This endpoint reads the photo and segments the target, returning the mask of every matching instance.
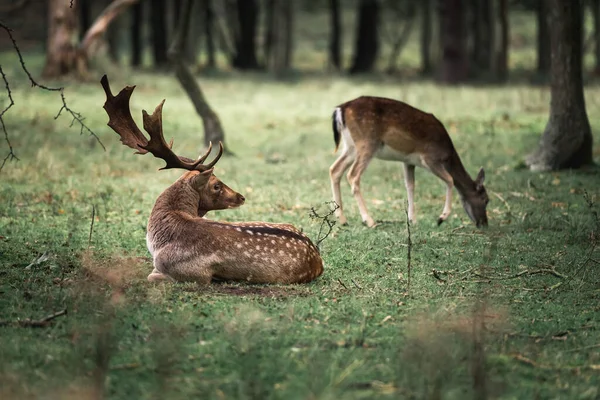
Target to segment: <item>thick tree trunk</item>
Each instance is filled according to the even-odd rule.
[[[131,41],[131,66],[137,67],[142,64],[143,44],[142,39],[143,35],[144,1],[133,4],[131,15],[131,29],[130,33]]]
[[[233,59],[233,67],[244,70],[253,69],[258,69],[259,66],[256,55],[256,38],[258,14],[259,12],[256,0],[237,0],[237,16],[239,27],[239,33],[236,37],[235,43],[236,53]]]
[[[215,144],[220,141],[224,144],[224,132],[218,116],[212,109],[208,103],[197,81],[187,66],[183,54],[186,37],[189,31],[191,16],[192,4],[193,0],[182,0],[182,15],[183,17],[178,25],[174,40],[169,49],[169,57],[174,66],[176,77],[194,105],[196,111],[202,120],[204,129],[204,140],[206,147],[210,141]]]
[[[73,41],[77,28],[77,11],[70,8],[70,3],[62,0],[49,0],[49,5],[48,12],[49,18],[47,47],[46,52],[46,62],[42,74],[44,78],[57,78],[73,72],[76,68],[78,60],[78,51],[76,45]]]
[[[293,14],[292,2],[285,0],[272,0],[271,3],[272,8],[270,12],[272,14],[269,23],[270,33],[268,37],[269,41],[269,49],[266,60],[267,66],[276,76],[280,76],[285,70],[290,68],[291,58]]]
[[[216,54],[214,38],[214,12],[211,0],[203,0],[204,20],[204,31],[206,43],[207,63],[208,68],[216,68]]]
[[[167,11],[165,0],[152,0],[150,6],[152,37],[152,41],[154,64],[157,67],[163,67],[168,63],[167,50],[167,41],[168,39],[166,10]]]
[[[440,16],[440,41],[442,52],[440,79],[443,82],[453,84],[465,81],[468,77],[468,62],[465,29],[465,13],[463,0],[440,0],[439,6]]]
[[[473,39],[471,59],[473,69],[475,74],[489,76],[494,68],[494,61],[493,57],[495,49],[495,38],[496,22],[494,4],[488,0],[472,0],[472,29],[471,34]]]
[[[341,32],[340,11],[339,0],[329,0],[331,21],[330,30],[329,57],[331,64],[336,70],[340,70],[342,68],[341,51],[342,44],[341,39]]]
[[[500,22],[500,40],[497,54],[496,73],[499,81],[505,81],[508,77],[508,54],[509,36],[508,5],[507,0],[499,0],[498,11]]]
[[[377,0],[360,0],[358,12],[358,24],[356,32],[356,38],[353,61],[352,65],[349,72],[352,74],[369,72],[373,70],[378,55],[379,45],[378,31],[377,26],[379,22],[379,4]]]
[[[537,16],[537,72],[544,76],[548,75],[550,68],[550,49],[549,30],[547,14],[548,10],[548,5],[547,0],[537,0],[537,8],[536,12]]]
[[[594,49],[595,61],[594,74],[600,74],[600,0],[591,0],[590,4],[592,11],[594,30],[593,29],[594,41],[595,44]]]
[[[550,28],[551,62],[550,72],[551,80],[551,94],[550,115],[537,150],[528,157],[526,162],[532,171],[543,171],[567,168],[577,168],[585,165],[592,164],[592,139],[591,130],[586,110],[582,79],[582,40],[581,36],[582,16],[582,0],[571,0],[567,2],[560,0],[548,0],[548,21]]]
[[[422,8],[421,13],[422,17],[420,43],[421,63],[421,73],[424,75],[429,75],[433,69],[431,58],[432,26],[433,28],[432,17],[432,0],[422,0],[420,3]]]

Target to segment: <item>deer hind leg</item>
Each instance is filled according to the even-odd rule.
[[[340,183],[342,177],[345,172],[355,160],[355,154],[349,147],[345,146],[341,155],[331,166],[329,170],[330,176],[333,199],[339,207],[335,212],[340,224],[345,225],[347,222],[343,212]]]
[[[175,279],[159,271],[155,268],[154,268],[152,272],[148,275],[147,280],[150,282],[162,282],[160,281],[169,282],[175,282]]]
[[[433,163],[432,161],[427,164],[429,170],[445,182],[447,187],[446,191],[446,195],[444,207],[442,213],[438,219],[437,224],[439,225],[445,221],[449,216],[451,212],[452,202],[452,192],[454,185],[452,176],[448,172],[443,165]]]
[[[356,200],[358,205],[362,220],[368,227],[373,227],[376,225],[373,219],[369,216],[364,199],[360,191],[360,181],[362,173],[365,171],[372,158],[374,151],[370,149],[364,149],[363,153],[359,153],[356,159],[353,163],[347,175],[347,178],[351,186],[352,193]]]
[[[407,212],[409,223],[416,223],[415,215],[414,206],[414,198],[415,176],[415,166],[411,164],[404,163],[404,176],[407,193],[408,208]]]

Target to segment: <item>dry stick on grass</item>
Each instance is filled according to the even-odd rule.
[[[65,87],[49,87],[39,83],[35,80],[27,68],[20,50],[10,28],[0,20],[0,28],[4,29],[8,35],[17,54],[22,69],[28,77],[32,87],[37,87],[43,90],[54,92],[59,92],[61,97],[62,105],[58,112],[54,118],[56,120],[64,111],[72,116],[72,120],[70,126],[71,127],[77,122],[80,126],[80,135],[87,131],[90,136],[94,137],[104,150],[107,150],[99,138],[84,122],[84,117],[79,113],[73,110],[68,105],[64,93]],[[9,138],[8,132],[3,118],[5,113],[15,104],[12,95],[7,78],[0,64],[0,73],[5,84],[9,100],[9,104],[0,114],[0,124],[3,131],[5,140],[9,147],[9,152],[4,159],[0,167],[1,172],[7,161],[19,160],[15,153]]]
[[[411,261],[412,241],[410,227],[410,223],[408,213],[408,203],[406,203],[405,212],[406,216],[407,236],[407,287],[406,294],[409,294],[410,290],[411,282]]]
[[[95,206],[96,205],[92,204],[92,211],[90,227],[88,242],[88,250],[90,247],[92,238],[94,222],[95,218]]]
[[[67,309],[64,309],[38,320],[34,320],[28,319],[16,321],[0,321],[0,326],[15,325],[23,327],[27,327],[38,328],[47,326],[56,318],[67,314]]]
[[[554,366],[550,365],[540,364],[529,358],[524,356],[519,353],[513,353],[508,355],[515,360],[525,365],[536,368],[550,370],[557,370],[574,371],[584,369],[588,369],[596,371],[600,370],[600,364],[594,364],[578,366]]]
[[[340,206],[334,201],[330,202],[325,202],[324,204],[328,205],[328,212],[323,215],[318,214],[314,207],[311,208],[309,215],[311,219],[316,219],[321,220],[319,231],[317,235],[316,241],[316,246],[319,251],[320,249],[320,244],[329,236],[333,229],[337,221],[329,219],[335,212]],[[322,234],[324,230],[325,224],[327,227],[327,231],[324,235]]]
[[[348,290],[348,288],[339,277],[338,279],[337,279],[340,284],[340,285],[344,287],[344,289]]]

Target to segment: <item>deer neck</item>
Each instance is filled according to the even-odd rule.
[[[200,197],[199,193],[191,188],[185,183],[181,181],[177,181],[163,192],[158,198],[154,206],[153,215],[157,212],[170,214],[169,213],[177,212],[200,217],[204,216],[209,210],[204,210],[199,206],[200,202]]]
[[[453,179],[455,187],[462,198],[468,197],[472,193],[475,191],[475,183],[468,173],[465,169],[456,151],[454,151],[451,157],[448,170]]]

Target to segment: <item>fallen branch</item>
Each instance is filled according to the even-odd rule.
[[[525,365],[535,368],[543,369],[548,370],[557,370],[574,371],[584,369],[588,369],[596,371],[600,370],[600,364],[594,364],[578,366],[556,366],[544,364],[537,363],[537,362],[526,357],[519,353],[513,353],[508,355],[513,359]]]
[[[355,280],[351,278],[352,283],[359,289],[362,290],[362,288],[358,283],[357,284]]]
[[[348,290],[348,288],[339,277],[338,279],[337,279],[341,286],[345,288],[344,289]]]
[[[27,327],[38,328],[47,326],[56,318],[67,314],[67,310],[64,309],[38,320],[34,320],[28,319],[16,321],[0,321],[0,326],[15,325],[22,327]]]
[[[542,268],[535,270],[525,270],[513,275],[507,276],[495,277],[491,277],[485,276],[477,272],[473,272],[473,275],[484,279],[495,280],[505,280],[514,279],[526,275],[549,274],[561,279],[567,279],[567,277],[557,271],[553,268]]]

